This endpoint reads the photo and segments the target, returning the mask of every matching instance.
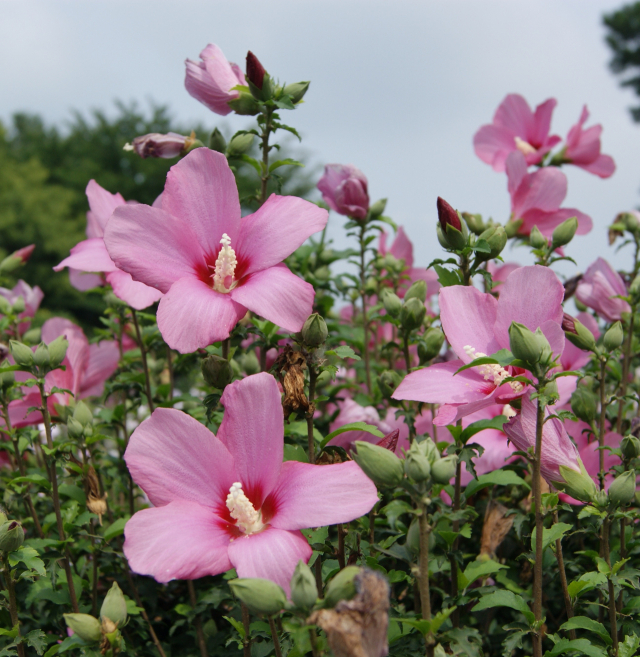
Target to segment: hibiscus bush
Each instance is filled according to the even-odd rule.
[[[633,657],[640,647],[636,466],[640,468],[640,336],[640,212],[620,212],[608,229],[627,260],[621,272],[600,257],[583,273],[564,280],[553,270],[556,262],[574,263],[570,253],[594,224],[585,212],[563,206],[570,165],[605,179],[615,172],[614,160],[601,152],[601,125],[589,126],[586,106],[564,140],[550,132],[554,98],[532,110],[523,97],[510,93],[473,139],[476,155],[505,177],[512,210],[502,225],[437,198],[431,226],[444,252],[426,268],[415,267],[412,242],[385,212],[386,200],[371,201],[367,177],[353,165],[328,164],[317,185],[324,201],[317,203],[283,193],[286,172],[301,162],[278,155],[282,135],[299,133],[286,122],[307,94],[309,82],[283,84],[249,51],[244,72],[212,44],[186,66],[186,91],[216,114],[254,117],[228,141],[216,127],[209,136],[151,133],[134,138],[124,157],[173,159],[162,194],[149,206],[87,179],[87,236],[53,269],[89,298],[99,298],[107,309],[92,336],[65,317],[36,321],[43,294],[37,282],[20,280],[21,265],[39,254],[28,244],[0,262],[0,475],[3,485],[0,533],[3,590],[0,600],[0,655],[218,655],[319,657],[575,655]],[[350,247],[338,251],[327,237],[327,221],[343,223]],[[509,242],[523,258],[534,266],[504,260]]]

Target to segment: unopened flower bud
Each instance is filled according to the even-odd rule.
[[[72,417],[67,420],[67,427],[68,433],[71,438],[77,439],[83,436],[84,432],[84,429],[81,423]]]
[[[629,293],[634,300],[637,301],[640,299],[640,273],[633,280],[629,288]]]
[[[303,341],[305,345],[311,348],[316,348],[324,344],[328,335],[328,331],[325,319],[317,313],[313,313],[306,320],[301,331]]]
[[[426,308],[423,302],[419,299],[414,297],[404,301],[400,314],[400,322],[403,329],[410,331],[418,328],[421,326],[426,314]]]
[[[0,389],[4,390],[8,390],[15,382],[15,375],[12,371],[8,372],[0,373]],[[1,523],[1,518],[0,521]]]
[[[542,356],[543,347],[535,333],[522,324],[516,322],[512,322],[509,329],[510,350],[517,359],[524,361],[529,364],[533,365],[539,362]]]
[[[10,521],[3,523],[0,527],[0,552],[11,552],[17,550],[23,544],[24,538],[24,531],[20,523],[16,521]]]
[[[218,128],[215,128],[210,136],[208,145],[210,149],[224,154],[226,152],[227,144],[226,140]]]
[[[540,249],[544,248],[548,246],[548,241],[546,237],[541,233],[537,226],[533,226],[530,232],[529,239],[530,245],[535,249]]]
[[[406,541],[406,545],[412,553],[417,554],[419,553],[420,545],[420,533],[419,522],[417,518],[412,521],[408,531]]]
[[[48,349],[50,361],[50,366],[53,368],[57,368],[63,361],[66,355],[68,345],[68,341],[63,334],[48,344]]]
[[[606,351],[610,352],[618,348],[623,344],[624,336],[622,325],[620,321],[616,321],[605,333],[603,339],[603,346]]]
[[[291,98],[291,100],[294,105],[300,102],[303,98],[307,91],[309,87],[310,83],[309,81],[304,81],[302,82],[294,83],[286,85],[283,90],[283,93]]]
[[[246,78],[258,89],[262,90],[266,71],[256,56],[249,50],[246,57]]]
[[[303,610],[308,610],[315,605],[318,596],[318,592],[315,577],[308,565],[304,561],[300,560],[295,569],[291,582],[291,600],[296,607]]]
[[[405,302],[410,299],[415,298],[420,300],[424,304],[426,300],[427,290],[427,283],[423,280],[416,280],[410,287],[407,291],[404,297]]]
[[[206,383],[214,388],[223,389],[233,380],[233,370],[231,365],[228,360],[214,354],[210,354],[201,361],[201,370]]]
[[[17,365],[24,367],[32,367],[34,363],[34,358],[32,350],[25,345],[12,339],[10,342],[11,353]]]
[[[382,215],[386,209],[387,199],[381,199],[375,202],[370,206],[369,210],[369,214],[370,218],[376,218]]]
[[[431,466],[429,460],[418,442],[414,441],[409,451],[406,456],[404,464],[405,472],[410,479],[417,483],[427,480],[431,474]]]
[[[597,401],[594,393],[586,385],[578,385],[575,391],[572,393],[570,402],[572,411],[579,419],[590,424],[596,418],[597,405]]]
[[[156,133],[152,133],[134,138],[132,144],[125,145],[124,149],[133,151],[143,159],[150,158],[157,158],[170,159],[178,156],[183,152],[187,151],[195,141],[195,134],[188,137],[175,133],[171,132],[166,134]]]
[[[8,519],[6,515],[1,509],[1,506],[0,509],[0,526],[4,524]]]
[[[50,358],[48,349],[46,344],[40,343],[36,349],[35,353],[33,354],[33,358],[35,365],[41,368],[48,368],[50,365]]]
[[[522,218],[517,220],[509,220],[504,226],[506,234],[509,239],[516,237],[523,223]]]
[[[394,293],[387,289],[382,295],[382,301],[385,311],[392,317],[398,317],[400,313],[402,306],[402,302],[400,298]]]
[[[462,225],[457,212],[449,203],[440,197],[438,197],[437,202],[438,218],[443,232],[446,232],[447,227],[451,226],[459,232],[462,232]]]
[[[237,134],[233,136],[227,147],[227,154],[231,157],[237,157],[247,152],[253,143],[254,135],[250,133],[244,133],[242,134]]]
[[[383,397],[386,399],[390,398],[393,393],[401,382],[402,378],[396,371],[390,370],[386,370],[378,377],[378,384]]]
[[[286,596],[282,588],[270,580],[258,578],[239,578],[241,579],[230,580],[229,585],[232,591],[237,598],[247,605],[250,610],[257,614],[271,616],[277,613],[283,609],[286,603]]]
[[[480,214],[473,214],[466,212],[461,212],[462,216],[466,223],[470,231],[477,235],[479,235],[485,231],[486,227]]]
[[[446,249],[453,250],[462,250],[467,246],[468,240],[468,230],[465,222],[461,221],[460,217],[454,208],[442,198],[438,197],[437,202],[437,206],[440,232],[438,234],[438,238],[440,242]]]
[[[74,410],[73,416],[82,426],[93,425],[93,415],[89,407],[82,401],[78,401]]]
[[[324,602],[326,607],[333,607],[342,600],[348,600],[352,598],[356,595],[356,589],[354,580],[357,575],[361,572],[361,568],[357,566],[347,566],[331,579],[327,587]]]
[[[577,459],[580,467],[579,472],[565,465],[560,465],[559,470],[563,480],[559,482],[552,482],[556,488],[565,492],[575,498],[583,502],[589,502],[594,500],[598,491],[592,478],[587,472],[581,460]]]
[[[626,459],[631,459],[636,458],[640,456],[640,439],[631,434],[623,438],[620,444],[620,448],[623,455]]]
[[[356,451],[352,451],[352,457],[365,473],[374,483],[378,487],[388,487],[392,488],[398,485],[402,481],[404,472],[402,462],[396,455],[385,448],[362,441],[355,441]]]
[[[616,506],[625,506],[631,502],[634,498],[636,490],[636,474],[634,470],[630,470],[624,472],[616,478],[611,484],[608,491],[610,502]]]
[[[237,98],[229,100],[227,103],[230,108],[238,115],[245,115],[252,116],[258,113],[260,108],[256,99],[247,91],[239,90],[239,94]]]
[[[127,617],[127,604],[123,593],[118,584],[114,581],[105,598],[101,607],[100,615],[103,619],[107,618],[120,628],[126,623]]]
[[[29,259],[35,247],[35,243],[26,247],[24,247],[12,253],[0,262],[0,273],[10,273],[14,271],[19,267],[25,264]]]
[[[424,334],[418,344],[418,354],[421,364],[424,364],[434,358],[440,353],[445,337],[443,332],[440,328],[434,327],[430,327]]]
[[[420,442],[421,449],[422,449],[429,460],[430,464],[432,465],[441,458],[440,453],[434,441],[429,437],[428,437]]]
[[[576,232],[578,225],[577,217],[571,217],[563,222],[555,228],[552,234],[551,246],[554,250],[571,242]]]
[[[433,462],[431,469],[431,476],[434,482],[440,484],[445,485],[450,482],[451,478],[455,476],[458,457],[455,455],[450,455]]]
[[[12,312],[17,315],[25,311],[26,307],[25,300],[23,296],[19,296],[13,303],[11,307]]]
[[[79,638],[88,643],[95,643],[101,641],[102,634],[100,621],[91,615],[76,613],[64,614],[65,621],[67,625]]]
[[[625,229],[632,233],[634,233],[640,230],[640,223],[637,216],[633,213],[629,212],[625,212],[618,215],[616,220],[624,225]]]
[[[486,240],[491,250],[489,253],[476,252],[477,257],[481,260],[487,260],[497,258],[506,246],[508,239],[507,234],[503,226],[498,224],[490,227],[481,233],[478,239]]]
[[[375,277],[371,276],[366,280],[364,288],[366,295],[373,295],[377,294],[378,290],[378,282]]]
[[[563,313],[562,327],[565,332],[566,338],[573,344],[579,348],[587,351],[596,352],[596,347],[595,338],[589,329],[576,319],[566,313]]]
[[[7,315],[11,313],[12,307],[10,302],[4,297],[0,295],[0,315]]]

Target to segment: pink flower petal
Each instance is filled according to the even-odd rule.
[[[115,295],[136,310],[141,310],[146,308],[160,299],[164,295],[157,289],[133,280],[130,274],[122,270],[118,270],[113,272],[108,273],[106,277],[108,282],[111,286]]]
[[[534,115],[532,124],[530,124],[527,134],[527,141],[533,144],[543,145],[549,137],[552,114],[557,104],[557,99],[551,98],[537,106]]]
[[[199,249],[206,254],[213,263],[220,248],[220,240],[225,232],[231,239],[231,245],[238,254],[238,232],[240,228],[241,212],[236,181],[224,155],[206,148],[199,148],[192,151],[171,168],[168,174],[162,198],[162,210],[179,218],[181,223],[188,225],[192,233],[198,241]],[[269,235],[273,243],[273,234]]]
[[[80,291],[86,291],[104,285],[104,281],[103,277],[97,274],[82,271],[69,267],[69,281],[72,286]]]
[[[225,408],[223,420],[218,431],[218,437],[233,456],[244,491],[258,509],[263,501],[274,487],[278,480],[283,458],[283,450],[284,420],[280,393],[275,378],[267,373],[259,373],[234,382],[225,388],[221,401]]]
[[[553,212],[546,212],[534,208],[529,210],[520,217],[523,221],[518,233],[528,235],[535,224],[541,233],[547,237],[551,237],[554,229],[565,220],[575,216],[578,221],[577,235],[583,235],[589,233],[593,227],[593,221],[589,216],[574,208],[561,208]]]
[[[535,209],[547,212],[553,212],[557,211],[567,194],[567,179],[564,173],[555,167],[545,167],[525,177],[512,198],[512,211],[516,219],[521,218],[528,210]]]
[[[253,214],[242,218],[239,235],[235,246],[232,238],[232,246],[236,252],[239,262],[247,261],[248,265],[243,274],[245,275],[264,270],[280,263],[304,243],[307,238],[326,227],[329,212],[309,202],[293,196],[284,197],[272,194],[263,206]]]
[[[272,505],[276,512],[270,522],[272,526],[282,529],[292,530],[348,522],[368,513],[378,500],[377,489],[373,483],[355,462],[350,462],[331,465],[314,465],[293,461],[283,463],[278,481],[265,503],[265,507]]]
[[[95,226],[99,227],[101,234],[96,234],[95,237],[102,237],[108,220],[117,206],[125,205],[125,201],[120,193],[113,194],[101,187],[93,178],[87,185],[86,192],[90,209],[91,219],[87,218],[90,226],[93,220]]]
[[[106,272],[115,271],[117,268],[106,249],[103,238],[90,238],[79,243],[71,249],[70,255],[52,269],[55,271],[60,271],[65,267],[71,267],[78,270],[88,272]]]
[[[216,291],[192,275],[178,280],[162,298],[159,305],[157,315],[158,326],[163,338],[171,348],[183,353],[189,353],[229,337],[231,330],[246,313],[246,308],[233,300],[230,296]]]
[[[165,583],[174,579],[195,579],[224,572],[231,568],[228,551],[230,537],[223,521],[216,517],[211,508],[187,500],[177,500],[165,506],[145,509],[134,514],[125,527],[124,553],[133,571],[140,574],[153,576],[157,581]]]
[[[105,381],[114,373],[118,366],[119,360],[119,351],[118,344],[114,341],[103,341],[96,344],[89,344],[88,357],[85,370],[83,372],[78,395],[82,398],[92,396],[99,396],[103,394]]]
[[[395,258],[404,260],[406,267],[410,269],[413,267],[413,246],[402,227],[399,227],[396,234],[394,241],[389,251]]]
[[[616,168],[615,162],[611,156],[602,154],[595,160],[588,164],[581,164],[577,163],[577,165],[585,170],[602,178],[608,178],[615,172]]]
[[[439,298],[442,324],[446,337],[456,354],[465,364],[471,362],[474,358],[465,352],[464,347],[471,346],[477,351],[490,356],[501,348],[494,335],[494,327],[498,304],[497,300],[492,295],[481,292],[474,287],[455,285],[440,289]]]
[[[496,111],[492,122],[496,125],[510,129],[523,140],[528,141],[534,121],[534,117],[526,100],[520,94],[509,94],[505,98]]]
[[[239,475],[234,465],[233,457],[219,439],[197,420],[179,410],[159,408],[138,426],[131,436],[125,455],[125,461],[134,480],[145,492],[155,506],[165,505],[175,500],[190,501],[209,508],[209,512],[227,518],[226,498],[233,483],[237,481]]]
[[[484,162],[492,166],[495,171],[500,172],[504,171],[507,163],[509,154],[515,151],[515,134],[511,129],[493,125],[483,125],[476,133],[473,139],[474,149],[477,156]],[[523,155],[522,159],[525,164],[525,173],[526,171],[526,162]]]
[[[312,550],[304,536],[299,531],[288,531],[270,527],[262,532],[237,538],[230,543],[228,550],[228,554],[232,564],[235,568],[239,577],[260,578],[272,580],[283,588],[288,596],[290,591],[290,581],[298,561],[307,562],[311,556]]]

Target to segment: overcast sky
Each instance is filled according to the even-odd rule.
[[[616,257],[606,244],[606,226],[619,211],[635,208],[640,201],[639,127],[631,122],[627,108],[637,101],[629,91],[621,89],[607,67],[611,55],[605,43],[601,15],[623,5],[619,0],[272,0],[268,2],[199,0],[0,0],[0,119],[6,122],[14,111],[33,111],[58,124],[69,118],[71,109],[112,108],[114,100],[166,103],[180,123],[203,122],[212,128],[224,121],[233,130],[246,127],[247,117],[217,117],[189,96],[183,87],[185,58],[195,59],[208,42],[217,43],[229,59],[243,66],[247,49],[254,51],[269,72],[282,81],[312,80],[305,104],[286,117],[298,129],[314,163],[353,163],[368,176],[372,200],[388,196],[388,213],[405,228],[415,245],[417,264],[425,265],[440,253],[435,236],[435,200],[439,194],[456,207],[506,221],[510,207],[505,174],[497,174],[474,155],[471,138],[480,125],[490,122],[496,108],[507,93],[521,93],[533,107],[551,96],[559,100],[552,122],[553,133],[565,136],[586,102],[593,123],[603,123],[603,151],[613,156],[618,168],[613,177],[604,181],[577,168],[566,168],[570,189],[565,204],[591,215],[596,226],[590,235],[576,239],[569,249],[583,271],[599,254],[611,258],[620,269],[628,265],[630,254]],[[341,219],[333,215],[331,233],[340,240]]]

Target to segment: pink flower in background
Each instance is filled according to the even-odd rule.
[[[125,150],[132,150],[143,159],[150,157],[169,159],[179,156],[182,152],[188,150],[195,140],[195,136],[186,137],[176,133],[170,132],[166,134],[152,133],[134,138],[132,144],[125,145]]]
[[[494,284],[492,291],[498,293],[499,291],[497,288],[502,284],[511,273],[522,266],[520,264],[509,262],[501,264],[497,264],[492,259],[486,262],[486,269],[492,276]]]
[[[447,339],[458,359],[433,365],[408,374],[392,395],[394,399],[410,400],[441,404],[434,423],[438,425],[451,424],[463,417],[495,403],[503,404],[523,395],[525,390],[522,384],[515,382],[501,383],[506,378],[521,371],[494,365],[478,366],[453,375],[459,368],[482,355],[490,355],[509,346],[508,328],[514,320],[534,331],[540,327],[550,342],[554,355],[562,355],[565,341],[561,325],[563,315],[562,304],[564,289],[556,275],[548,268],[536,266],[518,268],[510,274],[502,286],[499,299],[472,287],[450,286],[441,289],[439,295],[442,325]]]
[[[69,320],[61,318],[51,318],[42,325],[42,341],[48,344],[63,334],[69,343],[64,362],[65,370],[55,370],[45,375],[45,388],[48,392],[55,387],[68,390],[78,399],[103,395],[105,381],[117,370],[119,359],[119,351],[116,341],[106,341],[90,344],[80,327]],[[24,397],[9,403],[10,418],[13,425],[18,427],[42,423],[42,417],[39,411],[28,412],[29,408],[41,405],[38,389],[23,387]],[[50,413],[57,415],[55,405],[68,405],[71,398],[68,393],[55,392],[48,399]],[[25,380],[33,377],[27,374],[17,373],[15,378]]]
[[[317,188],[322,192],[323,198],[330,208],[336,212],[357,219],[364,219],[367,215],[369,207],[368,184],[367,179],[361,171],[352,165],[329,164],[325,166],[324,174],[317,184]]]
[[[214,44],[208,44],[199,56],[202,61],[196,62],[188,59],[184,62],[186,67],[185,86],[189,94],[212,111],[223,116],[229,114],[232,110],[227,103],[239,97],[239,92],[231,90],[238,85],[248,86],[241,70],[236,64],[228,62],[220,48]]]
[[[292,273],[282,262],[312,234],[325,227],[328,216],[326,211],[300,198],[272,195],[258,211],[242,218],[236,183],[225,156],[204,147],[191,152],[170,169],[162,197],[162,208],[138,204],[117,207],[106,228],[105,244],[116,265],[140,281],[164,293],[157,312],[158,327],[168,345],[185,354],[228,337],[235,324],[250,310],[289,331],[299,331],[311,312],[314,296],[313,287]]]
[[[525,156],[516,151],[507,156],[506,169],[508,180],[508,189],[511,199],[511,220],[516,221],[522,219],[523,223],[518,232],[527,236],[535,224],[543,235],[550,236],[555,227],[567,219],[576,216],[578,221],[577,235],[584,235],[592,229],[593,223],[589,216],[573,208],[561,208],[560,206],[567,194],[567,178],[557,167],[546,167],[528,174]]]
[[[491,165],[496,172],[504,171],[506,161],[510,153],[518,150],[526,159],[526,165],[537,164],[562,139],[558,136],[549,136],[552,113],[557,103],[556,99],[549,99],[537,107],[534,114],[523,97],[517,94],[508,94],[496,111],[492,124],[482,126],[475,135],[473,141],[476,154],[484,162]]]
[[[32,287],[28,285],[25,281],[19,280],[15,286],[10,290],[6,288],[0,287],[0,296],[4,297],[12,306],[17,301],[19,297],[22,297],[25,303],[25,310],[17,316],[22,320],[26,320],[20,322],[18,328],[21,335],[30,327],[30,321],[35,315],[45,294],[38,286]]]
[[[133,478],[148,496],[154,506],[136,513],[126,524],[124,551],[133,571],[165,582],[175,579],[192,579],[224,572],[234,567],[240,577],[270,578],[289,592],[289,582],[298,560],[308,561],[313,551],[300,531],[305,528],[348,522],[368,512],[378,500],[375,486],[354,462],[319,466],[293,461],[283,462],[284,424],[280,395],[275,379],[266,372],[233,383],[226,388],[221,400],[225,408],[224,418],[216,436],[189,415],[175,409],[158,409],[138,427],[131,437],[124,457]]]
[[[595,310],[598,315],[611,322],[620,320],[622,313],[630,313],[630,306],[624,299],[616,298],[618,296],[627,296],[626,286],[620,275],[602,258],[598,258],[587,270],[577,286],[576,293],[576,298],[585,305]]]
[[[115,295],[137,310],[144,309],[160,299],[162,295],[158,290],[133,280],[130,274],[119,269],[109,255],[104,243],[104,233],[107,223],[116,207],[127,205],[120,193],[112,194],[102,188],[94,179],[87,184],[86,192],[89,202],[90,210],[87,214],[87,227],[86,231],[88,239],[81,242],[71,249],[71,254],[53,269],[59,271],[66,267],[70,267],[70,282],[78,289],[85,291],[102,284],[102,278],[91,273],[87,274],[81,272],[105,272],[106,281],[112,286]]]
[[[585,104],[578,123],[571,128],[567,136],[564,152],[564,160],[602,178],[609,178],[615,172],[615,163],[612,157],[601,153],[600,137],[602,132],[602,125],[593,126],[585,130],[583,126],[589,117],[589,113]]]

